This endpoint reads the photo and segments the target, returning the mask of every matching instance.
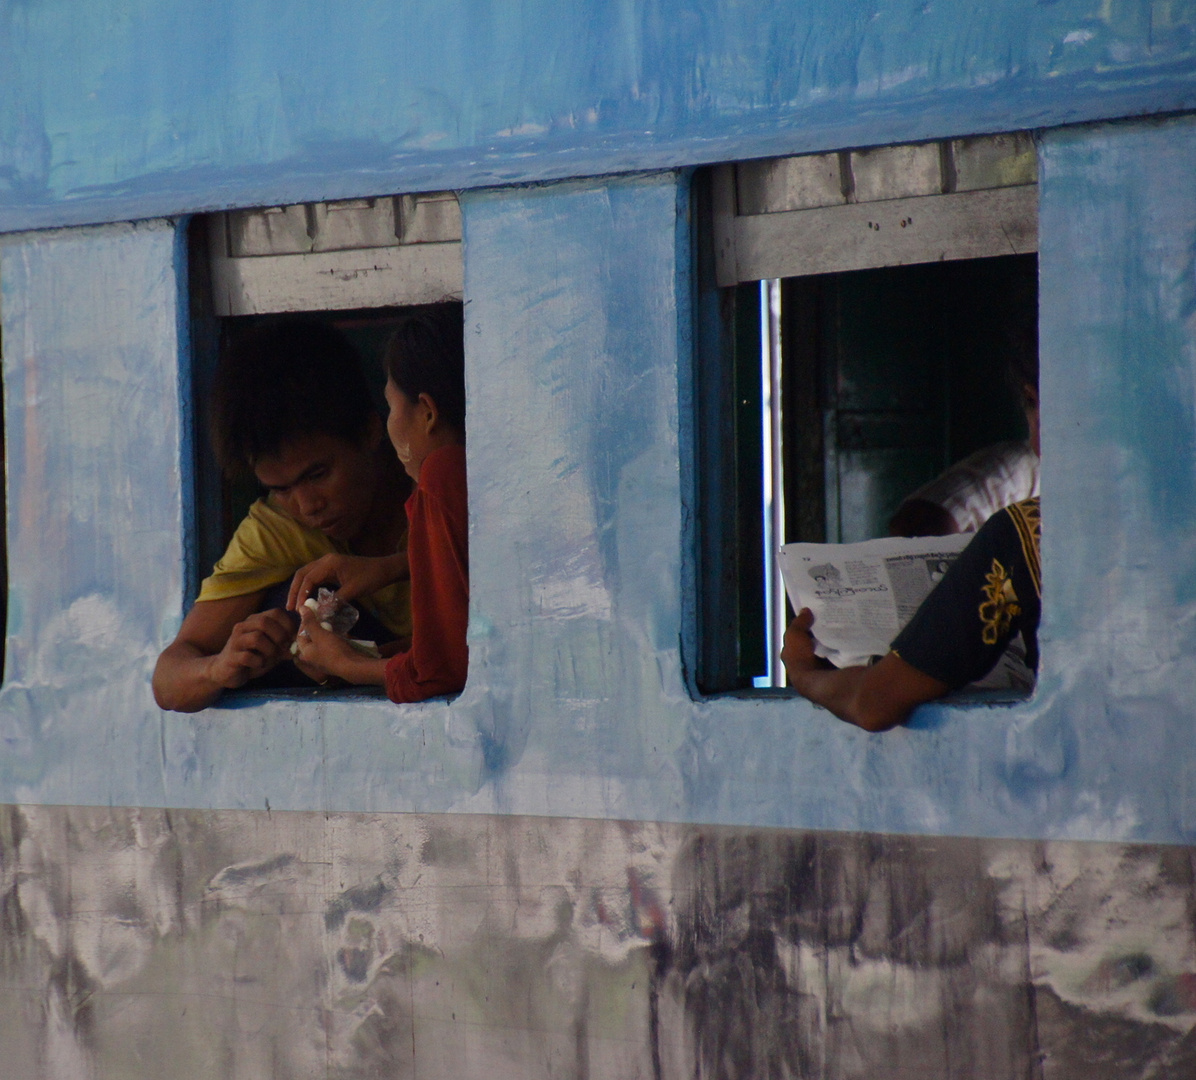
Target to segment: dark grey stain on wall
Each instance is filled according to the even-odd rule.
[[[62,1077],[371,1077],[380,1076],[808,1078],[981,1077],[1102,1080],[1196,1076],[1196,903],[1191,850],[1177,847],[900,837],[499,816],[348,815],[9,807],[0,814],[0,1038],[7,1076],[45,1080]]]

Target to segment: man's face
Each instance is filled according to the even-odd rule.
[[[368,436],[358,444],[325,434],[311,434],[297,437],[285,444],[277,454],[263,457],[256,463],[254,471],[260,483],[269,490],[280,507],[303,524],[318,529],[335,541],[350,542],[358,538],[367,524],[378,482],[379,460],[375,452],[377,439]]]

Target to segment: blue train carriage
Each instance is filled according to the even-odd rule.
[[[1196,961],[1190,846],[1196,838],[1196,744],[1190,739],[1196,447],[1196,13],[1187,3],[999,0],[976,12],[931,3],[507,5],[208,6],[133,1],[87,7],[0,3],[0,321],[4,399],[6,616],[0,752],[0,1033],[15,1076],[194,1076],[329,1075],[959,1075],[1182,1075],[1193,1067]],[[250,492],[221,478],[204,435],[206,382],[227,339],[260,318],[300,312],[341,325],[370,356],[403,309],[455,297],[465,305],[471,579],[468,682],[461,696],[399,707],[371,693],[245,691],[191,716],[157,709],[148,681]],[[1036,323],[1041,361],[1044,609],[1037,685],[1022,694],[948,697],[884,736],[854,730],[784,689],[775,656],[786,607],[770,554],[785,539],[851,541],[878,534],[904,494],[986,441],[1020,437],[1017,410],[997,384],[1003,326]]]

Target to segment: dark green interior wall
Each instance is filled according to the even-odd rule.
[[[804,307],[804,315],[790,322],[791,337],[785,343],[785,380],[794,387],[788,404],[799,423],[821,423],[825,444],[822,462],[812,458],[802,433],[787,421],[787,518],[791,524],[788,539],[852,542],[886,534],[888,519],[904,497],[954,462],[993,442],[1026,437],[1025,422],[1005,375],[1012,332],[1036,321],[1035,256],[1006,257],[858,271],[808,279],[786,294]],[[820,475],[824,483],[825,526],[821,535],[808,509]],[[821,377],[810,379],[809,339],[815,340]]]

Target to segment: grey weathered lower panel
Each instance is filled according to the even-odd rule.
[[[0,1074],[16,1078],[75,1078],[508,1077],[969,1077],[1116,1078],[1196,1075],[1196,912],[1191,850],[1171,847],[913,838],[498,816],[428,816],[8,807],[0,816]]]

